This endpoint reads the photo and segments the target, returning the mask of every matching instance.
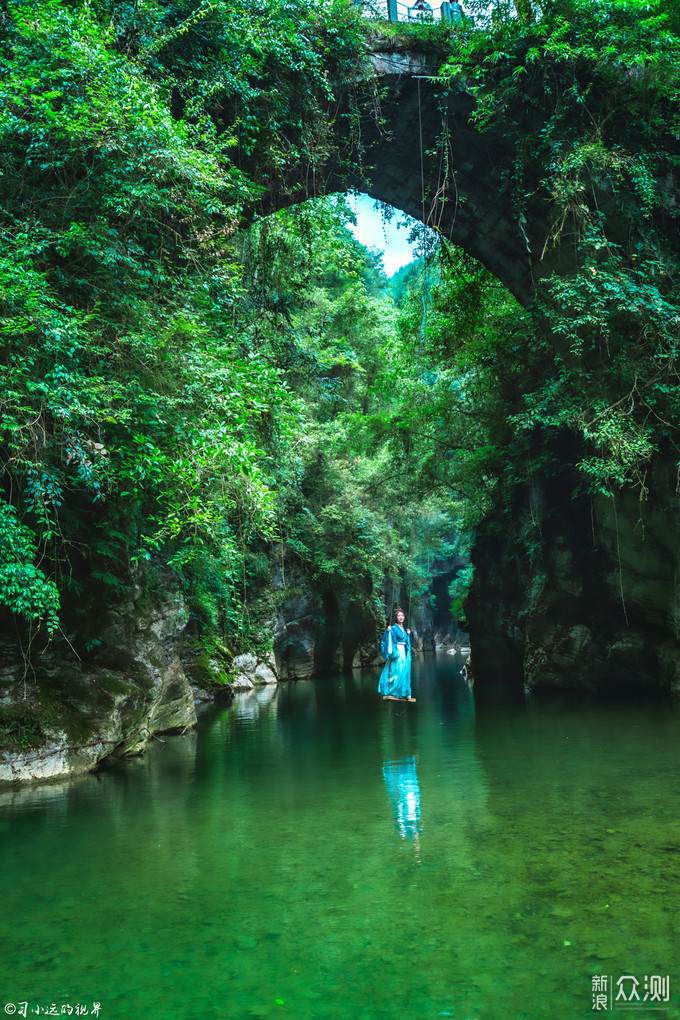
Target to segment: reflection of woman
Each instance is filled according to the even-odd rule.
[[[395,818],[400,835],[405,839],[413,839],[417,842],[419,834],[422,830],[421,817],[420,790],[416,770],[415,755],[407,758],[383,762],[383,775],[387,790],[395,812]]]
[[[379,692],[384,695],[391,695],[398,698],[406,698],[411,697],[411,653],[410,632],[404,627],[405,615],[401,609],[397,609],[395,616],[396,622],[385,631],[381,643],[381,652],[386,661],[379,682]]]

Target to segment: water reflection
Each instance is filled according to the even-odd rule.
[[[250,691],[237,693],[231,706],[231,711],[234,716],[245,720],[254,721],[263,715],[276,714],[276,701],[278,690],[277,685],[267,685]]]
[[[200,713],[197,733],[154,741],[146,756],[67,784],[12,791],[0,815],[0,973],[7,1000],[72,1001],[90,989],[109,1019],[221,1016],[242,1020],[287,1014],[317,1020],[423,1020],[430,1017],[578,1017],[591,1011],[591,974],[672,975],[672,949],[680,937],[676,890],[680,881],[677,748],[680,736],[678,714],[644,709],[558,711],[549,707],[476,711],[468,690],[447,655],[436,662],[414,662],[417,704],[382,703],[370,672],[257,690]],[[92,932],[106,932],[106,954]]]
[[[415,755],[407,758],[384,762],[382,771],[389,798],[393,806],[398,831],[404,840],[412,840],[417,848],[419,836],[422,831],[420,789],[417,776]]]

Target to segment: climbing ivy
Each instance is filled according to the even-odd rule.
[[[4,554],[0,599],[22,618],[57,627],[58,591],[70,617],[89,604],[83,591],[103,585],[111,595],[130,587],[141,563],[169,564],[191,586],[207,573],[200,563],[208,556],[227,589],[221,623],[232,643],[244,628],[243,606],[255,547],[275,535],[277,470],[299,427],[300,411],[276,361],[260,346],[245,299],[252,265],[241,257],[235,232],[269,176],[303,160],[310,165],[323,156],[326,130],[322,113],[333,95],[328,74],[340,74],[357,52],[357,15],[341,4],[329,23],[312,4],[159,4],[15,2],[8,5],[0,40],[0,132],[3,150],[3,206],[0,215],[0,370],[4,376],[0,405]]]
[[[0,127],[4,202],[0,218],[0,445],[4,571],[0,577],[0,600],[24,621],[56,629],[59,598],[71,617],[83,612],[93,580],[111,594],[130,590],[144,563],[171,568],[189,595],[196,625],[210,629],[229,652],[250,640],[274,605],[265,599],[258,617],[248,596],[266,587],[268,551],[288,548],[312,578],[350,590],[360,568],[367,585],[376,585],[380,569],[410,574],[414,590],[422,588],[424,569],[415,550],[444,543],[454,524],[467,531],[511,501],[537,472],[555,470],[556,450],[575,442],[575,489],[608,492],[633,480],[644,490],[646,468],[657,451],[676,457],[678,310],[675,184],[680,149],[678,13],[655,0],[561,0],[480,7],[474,28],[406,30],[446,58],[441,87],[464,81],[475,99],[474,120],[480,130],[494,128],[515,151],[513,174],[504,182],[520,224],[533,201],[550,210],[543,250],[567,246],[574,258],[566,273],[537,282],[534,307],[521,310],[486,272],[444,244],[425,322],[422,290],[395,310],[376,259],[357,248],[345,231],[346,212],[331,202],[257,221],[256,212],[323,190],[323,168],[336,153],[337,83],[356,82],[366,24],[353,3],[177,2],[9,2],[0,37]],[[344,169],[357,173],[361,147],[356,147]]]
[[[510,18],[502,5],[495,5],[492,31],[469,33],[443,75],[448,80],[465,76],[477,101],[473,118],[480,129],[498,131],[517,151],[515,180],[507,182],[520,224],[540,200],[548,212],[548,228],[540,243],[546,255],[558,246],[572,253],[572,266],[537,284],[532,328],[517,351],[537,364],[537,372],[525,378],[525,392],[509,420],[521,449],[520,434],[533,437],[527,467],[537,469],[553,435],[565,429],[580,438],[582,488],[608,493],[633,479],[644,489],[645,470],[655,451],[678,448],[676,353],[680,304],[677,282],[675,182],[679,158],[678,60],[680,41],[677,12],[664,4],[623,0],[589,3],[558,0],[537,5],[531,17]],[[541,430],[547,439],[543,446],[535,440]]]

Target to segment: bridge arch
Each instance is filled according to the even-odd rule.
[[[400,48],[397,42],[373,37],[367,59],[372,76],[350,84],[336,108],[328,112],[335,132],[336,152],[320,172],[299,171],[302,179],[291,184],[291,175],[270,188],[258,210],[265,214],[314,196],[357,189],[420,220],[476,258],[498,278],[523,305],[532,299],[537,281],[565,268],[572,256],[547,245],[552,226],[550,198],[537,186],[529,203],[524,199],[521,211],[513,199],[517,154],[514,142],[498,128],[482,132],[471,119],[476,101],[466,81],[445,85],[436,78],[442,61],[431,54]]]
[[[678,553],[659,537],[677,532],[676,451],[655,453],[646,472],[646,506],[636,490],[576,496],[583,445],[565,426],[568,442],[551,445],[550,433],[536,439],[550,468],[545,492],[534,481],[519,484],[503,523],[503,538],[477,531],[474,555],[476,578],[468,608],[477,691],[492,690],[497,673],[519,693],[527,685],[603,687],[613,684],[680,690],[680,643],[671,606],[678,605]],[[552,114],[548,97],[518,108],[514,125],[495,122],[483,132],[474,121],[476,99],[469,82],[462,78],[444,83],[436,79],[443,58],[409,48],[404,41],[373,37],[367,57],[373,73],[347,83],[344,97],[330,113],[337,145],[337,155],[314,174],[291,175],[283,188],[273,187],[262,206],[263,213],[318,195],[356,188],[430,225],[478,260],[526,307],[535,298],[538,284],[553,275],[566,278],[579,269],[577,212],[571,237],[561,232],[566,207],[552,200],[541,131]],[[595,161],[582,165],[583,223],[589,218],[628,260],[639,250],[662,251],[671,273],[676,265],[678,186],[675,170],[668,170],[654,223],[644,221],[634,180],[601,168]],[[583,357],[557,332],[549,344],[588,396],[616,406],[621,403],[623,379],[608,368],[612,359],[593,326],[593,341]],[[535,516],[547,525],[533,541],[531,561],[521,537],[524,520]],[[534,604],[527,595],[537,577],[545,586]],[[624,133],[620,118],[612,138]],[[628,73],[622,70],[619,84],[624,88]],[[549,315],[538,326],[550,330]],[[553,359],[546,370],[558,374]]]

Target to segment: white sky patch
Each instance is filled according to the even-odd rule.
[[[413,250],[414,246],[408,240],[413,221],[399,210],[395,209],[393,218],[388,222],[384,222],[380,209],[375,207],[375,201],[365,194],[347,195],[348,203],[357,216],[357,226],[348,225],[360,243],[367,247],[379,248],[384,254],[385,271],[388,277],[394,274],[398,269],[412,261],[415,257]],[[405,220],[409,221],[408,226],[397,226]]]

